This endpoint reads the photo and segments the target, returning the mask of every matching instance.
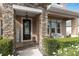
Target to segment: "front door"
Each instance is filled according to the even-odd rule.
[[[24,19],[23,22],[23,40],[31,40],[31,20],[28,19]]]

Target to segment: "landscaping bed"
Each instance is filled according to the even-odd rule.
[[[11,40],[7,38],[0,37],[0,55],[2,56],[6,56],[14,54],[13,53],[13,45],[12,40]]]
[[[43,55],[50,56],[79,56],[79,37],[75,37],[71,38],[55,38],[57,39],[51,38],[44,38],[43,41]]]

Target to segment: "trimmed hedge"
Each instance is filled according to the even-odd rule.
[[[56,53],[57,51],[58,48],[59,50],[59,45],[58,47],[59,43],[57,42],[58,41],[50,38],[45,38],[43,41],[43,47],[44,55],[54,55],[51,53],[55,51]]]
[[[49,56],[53,55],[64,56],[73,56],[71,55],[77,56],[78,55],[79,56],[78,52],[79,54],[79,46],[78,48],[79,44],[79,37],[74,37],[72,38],[55,38],[57,39],[51,38],[44,38],[43,41],[43,47],[44,55],[49,55]]]
[[[0,38],[0,54],[2,54],[2,56],[12,55],[13,53],[13,45],[12,40],[11,40],[7,38],[2,38],[4,39]]]

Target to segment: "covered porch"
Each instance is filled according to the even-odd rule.
[[[40,15],[42,12],[42,10],[41,9],[28,7],[25,6],[13,5],[15,17],[15,35],[16,41],[15,39],[16,44],[16,48],[25,46],[28,47],[34,45],[38,45],[39,43],[39,39],[40,41],[39,37],[40,33],[39,35],[40,31],[39,33],[40,24],[39,26],[40,22]]]
[[[67,9],[59,7],[54,7],[56,6],[49,5],[47,9],[48,11],[48,17],[52,23],[51,22],[51,27],[52,26],[54,26],[54,29],[55,28],[54,32],[56,33],[60,33],[61,34],[65,37],[66,37],[66,21],[71,20],[71,37],[75,37],[78,36],[78,21],[79,13],[71,11]],[[55,26],[54,25],[57,24],[56,26]],[[52,29],[53,27],[51,28],[49,29]],[[55,24],[53,25],[52,24]]]

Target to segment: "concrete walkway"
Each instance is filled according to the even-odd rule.
[[[20,57],[21,56],[43,56],[39,50],[38,47],[29,47],[31,48],[27,48],[23,50],[18,51]]]

